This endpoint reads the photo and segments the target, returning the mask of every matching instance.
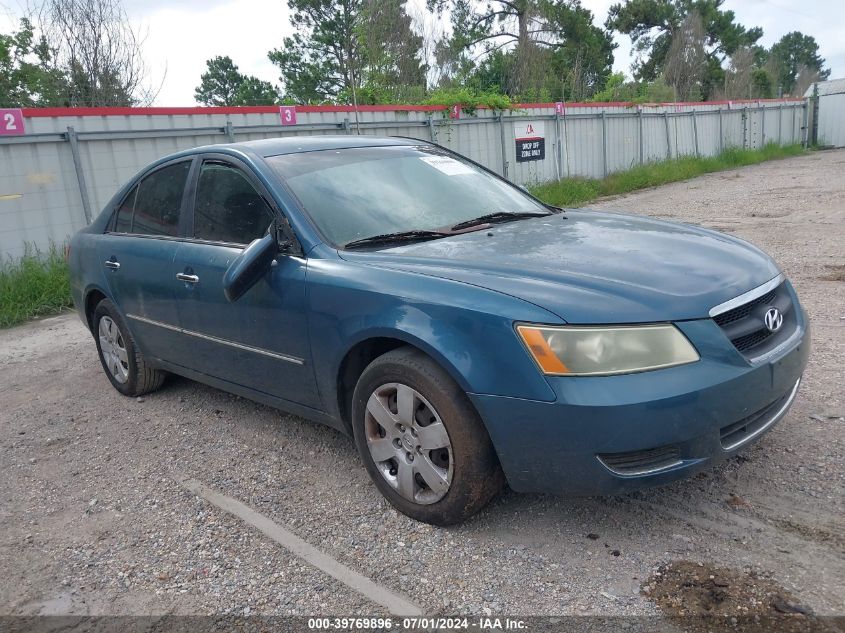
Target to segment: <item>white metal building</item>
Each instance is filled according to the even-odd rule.
[[[818,95],[817,119],[815,137],[817,143],[822,146],[845,147],[845,78],[841,78],[813,84],[805,93],[805,97],[812,97]]]

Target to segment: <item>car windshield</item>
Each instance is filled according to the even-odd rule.
[[[275,156],[266,159],[301,202],[304,208],[327,239],[338,246],[366,238],[410,231],[426,231],[451,226],[494,213],[535,214],[549,211],[516,187],[506,183],[473,165],[438,149],[424,146],[384,146],[316,151]]]

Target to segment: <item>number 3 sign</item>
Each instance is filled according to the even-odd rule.
[[[296,125],[296,110],[295,106],[280,106],[280,116],[282,125]]]
[[[0,135],[8,136],[11,135],[21,135],[25,134],[23,115],[21,109],[0,109]]]

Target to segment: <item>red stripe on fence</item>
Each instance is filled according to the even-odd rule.
[[[22,108],[23,116],[29,118],[45,117],[120,116],[165,116],[231,114],[277,114],[280,106],[238,106],[228,107],[194,106],[192,107],[83,107],[61,108]],[[653,107],[686,106],[720,106],[732,104],[784,103],[803,102],[799,97],[779,99],[741,100],[701,102],[651,103],[638,104],[633,102],[602,102],[588,103],[582,102],[566,103],[564,108],[634,107],[638,106]],[[404,105],[379,104],[381,105],[359,105],[356,109],[360,112],[381,112],[404,111],[437,112],[448,109],[443,105]],[[298,105],[296,108],[299,113],[338,112],[356,112],[355,105]],[[520,103],[513,106],[518,109],[555,109],[555,103]],[[488,109],[482,105],[478,109]]]

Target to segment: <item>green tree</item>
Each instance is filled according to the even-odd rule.
[[[410,98],[420,98],[424,93],[427,69],[420,59],[421,37],[413,31],[410,17],[405,13],[403,0],[287,0],[292,14],[291,21],[296,30],[293,36],[285,38],[282,47],[269,52],[269,59],[280,68],[286,98],[295,102],[310,103],[327,101],[358,102],[400,101]]]
[[[706,56],[706,66],[699,82],[700,95],[706,100],[724,82],[723,61],[741,46],[753,46],[762,36],[762,28],[747,28],[737,23],[733,11],[723,9],[724,0],[625,0],[610,7],[606,28],[630,36],[637,59],[632,69],[637,79],[651,81],[664,74],[673,39],[684,31],[683,27],[685,19],[691,14],[696,14],[700,17],[704,33],[704,44]]]
[[[764,68],[758,68],[753,70],[752,75],[752,98],[766,99],[775,97],[774,79],[769,71]]]
[[[21,19],[18,30],[8,34],[0,34],[0,107],[44,107],[65,105],[66,79],[65,75],[53,66],[52,52],[43,37],[36,37],[32,24],[28,19]]]
[[[451,17],[452,35],[441,47],[441,63],[449,59],[452,79],[457,83],[469,80],[486,89],[496,86],[512,97],[527,99],[560,98],[581,98],[600,88],[610,73],[613,47],[611,36],[593,25],[593,14],[576,0],[498,0],[482,5],[471,0],[428,0],[428,8],[442,14],[448,11]]]
[[[296,31],[293,36],[284,38],[282,48],[269,51],[268,58],[280,68],[282,81],[286,97],[300,103],[316,103],[334,99],[344,90],[353,95],[361,85],[360,43],[357,28],[357,21],[363,6],[363,0],[287,0],[291,13],[291,22]]]
[[[826,80],[830,75],[830,70],[824,68],[825,61],[819,54],[819,48],[815,38],[795,31],[783,36],[769,51],[769,55],[776,74],[775,81],[784,94],[795,94],[796,80],[802,70],[818,73],[818,80]]]
[[[226,56],[218,56],[206,62],[207,68],[206,72],[201,75],[201,84],[195,90],[195,100],[203,105],[214,106],[233,106],[237,92],[243,81],[243,77],[230,57]]]
[[[259,79],[253,76],[243,75],[230,57],[226,56],[218,56],[206,62],[207,70],[201,77],[201,84],[195,90],[195,99],[203,105],[216,106],[271,105],[279,102],[278,92],[271,83]]]
[[[423,37],[413,31],[411,18],[404,10],[405,0],[364,0],[360,15],[356,23],[356,31],[359,42],[362,90],[365,94],[359,101],[372,103],[399,102],[422,99],[425,93],[427,66],[420,58],[423,41]]]
[[[236,93],[234,105],[273,105],[277,104],[281,101],[278,89],[272,83],[261,80],[253,76],[244,76],[243,80]]]
[[[555,101],[562,99],[576,101],[586,99],[604,86],[612,70],[614,44],[610,33],[593,25],[593,15],[591,11],[581,6],[579,2],[558,2],[547,2],[544,11],[554,38],[552,61],[548,75],[553,87],[551,95]]]
[[[667,85],[662,77],[650,82],[640,81],[626,81],[624,73],[614,73],[609,77],[605,86],[602,90],[593,95],[590,101],[597,102],[613,102],[660,103],[671,101],[674,97],[674,89]]]

